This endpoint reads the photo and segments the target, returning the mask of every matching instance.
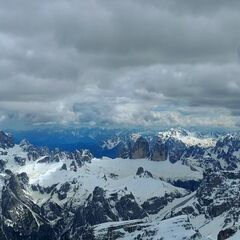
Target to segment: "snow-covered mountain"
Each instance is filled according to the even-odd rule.
[[[189,146],[194,146],[196,145],[204,147],[211,147],[215,145],[216,141],[217,140],[213,137],[206,136],[202,136],[195,132],[191,132],[186,130],[180,129],[175,129],[173,128],[168,131],[159,132],[158,137],[162,139],[164,141],[168,141],[166,140],[173,139],[178,140]]]
[[[7,240],[38,240],[123,239],[163,239],[170,240],[195,239],[214,240],[237,236],[239,232],[240,201],[239,197],[240,169],[240,136],[230,134],[216,138],[206,137],[185,131],[170,130],[169,132],[160,133],[155,136],[147,136],[140,134],[130,134],[125,137],[121,136],[115,139],[113,145],[110,139],[106,140],[104,147],[114,148],[118,146],[119,152],[124,158],[118,157],[113,159],[108,157],[96,158],[87,150],[79,150],[68,152],[57,149],[51,150],[45,147],[36,147],[25,140],[16,145],[12,136],[0,131],[0,239]]]

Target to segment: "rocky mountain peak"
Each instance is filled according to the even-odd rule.
[[[2,131],[0,131],[0,148],[7,149],[5,148],[10,148],[14,146],[14,139],[12,135],[8,133],[6,133]]]
[[[140,138],[139,136],[133,145],[133,147],[131,153],[131,158],[134,159],[148,158],[150,153],[149,150],[149,144],[148,142],[144,137],[140,136]]]

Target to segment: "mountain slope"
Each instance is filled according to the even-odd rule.
[[[240,163],[240,143],[238,135],[228,135],[218,138],[213,146],[193,145],[187,145],[179,139],[171,137],[157,140],[167,145],[168,158],[162,161],[151,161],[151,158],[129,159],[104,157],[100,159],[96,158],[87,150],[78,150],[71,152],[36,147],[26,141],[15,144],[12,136],[1,131],[0,160],[0,239],[20,240],[47,239],[75,240],[80,239],[204,239],[225,239],[238,233],[238,225],[240,213],[238,204],[240,175],[239,171]],[[181,153],[175,162],[170,156],[176,157],[175,153]],[[130,149],[140,136],[135,136]],[[142,139],[135,147],[142,148]],[[147,141],[151,150],[151,140],[147,139]],[[144,139],[144,149],[147,143]]]

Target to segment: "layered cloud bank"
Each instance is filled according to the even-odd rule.
[[[238,127],[240,123],[240,74],[239,55],[240,35],[238,30],[240,1],[202,1],[198,3],[189,0],[179,1],[154,1],[128,0],[118,1],[102,0],[77,1],[73,0],[43,1],[38,2],[29,0],[22,2],[11,0],[0,3],[0,126],[8,127],[27,125],[32,126],[48,124],[71,124],[96,126],[205,126]]]

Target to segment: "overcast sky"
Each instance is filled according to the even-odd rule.
[[[189,0],[50,0],[0,0],[0,128],[20,128],[24,126],[34,127],[45,125],[110,126],[134,127],[132,126],[156,127],[195,126],[240,127],[240,13],[240,1],[210,0],[193,1]]]

